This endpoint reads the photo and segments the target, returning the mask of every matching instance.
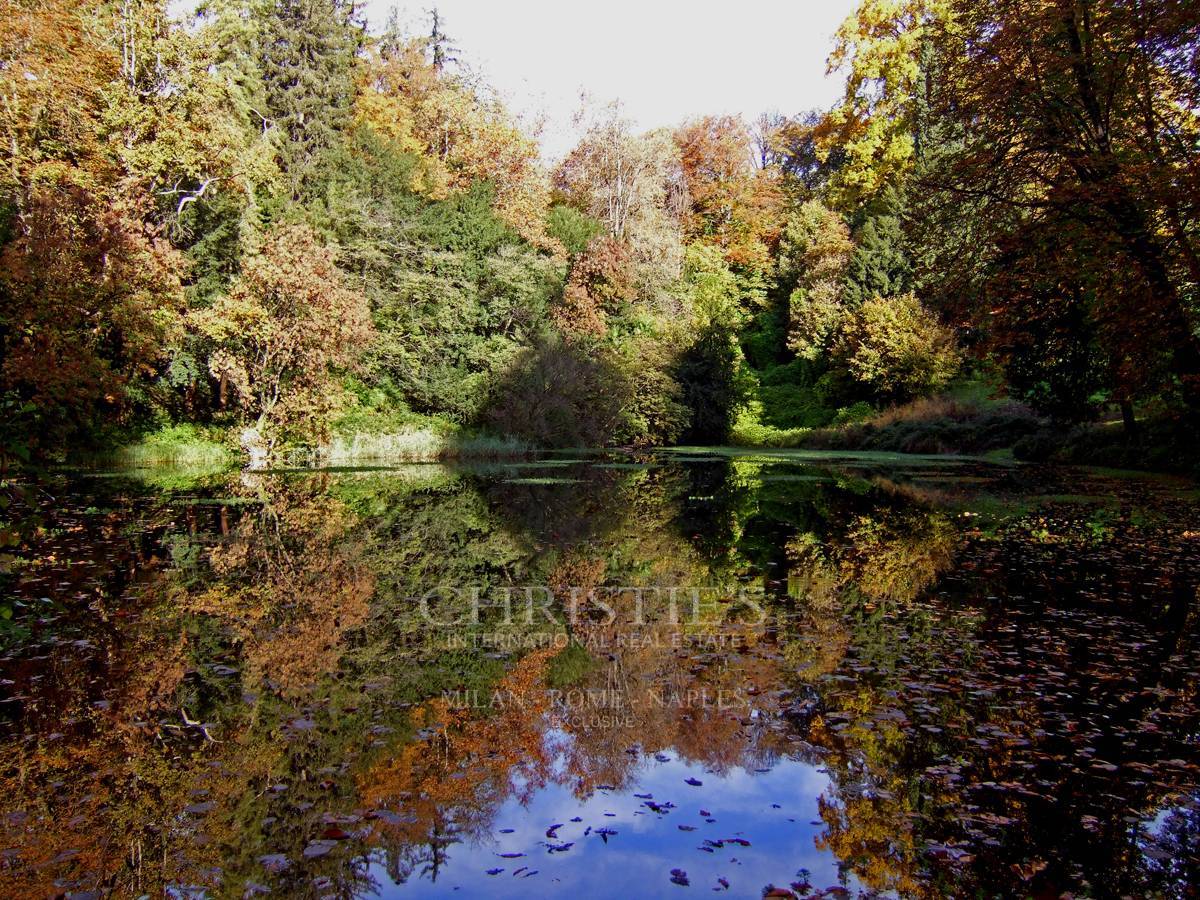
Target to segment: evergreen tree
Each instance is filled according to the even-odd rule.
[[[447,63],[454,63],[458,61],[457,48],[451,45],[451,39],[444,29],[444,22],[436,6],[431,12],[431,27],[428,44],[431,60],[435,72],[442,73]]]
[[[355,60],[364,39],[364,29],[352,3],[341,0],[278,0],[263,10],[262,71],[268,109],[281,137],[281,165],[289,179],[293,201],[312,195],[314,186],[321,181],[321,168],[329,150],[337,144],[349,121],[355,92]]]
[[[851,310],[876,297],[898,297],[911,289],[912,269],[900,218],[901,200],[898,190],[888,187],[881,195],[877,202],[867,209],[865,218],[858,231],[855,249],[848,264],[843,292],[843,301]]]

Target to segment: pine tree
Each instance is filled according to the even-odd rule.
[[[267,8],[262,37],[262,73],[270,115],[281,134],[281,166],[289,178],[293,201],[310,196],[321,179],[321,167],[328,151],[336,145],[349,120],[354,99],[356,58],[365,36],[353,4],[344,0],[278,0]]]
[[[458,61],[457,48],[451,45],[451,39],[444,29],[444,21],[436,7],[431,12],[431,27],[428,44],[432,64],[435,71],[440,74],[448,63],[454,63]]]
[[[843,292],[843,301],[851,310],[876,297],[890,298],[900,296],[910,290],[913,273],[900,218],[901,200],[897,191],[890,187],[883,192],[873,210],[868,210],[865,220],[859,229],[855,249],[848,264]]]

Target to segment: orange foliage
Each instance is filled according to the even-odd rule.
[[[377,823],[376,829],[390,840],[414,843],[424,841],[438,823],[453,820],[458,829],[467,833],[486,824],[488,815],[521,786],[520,796],[529,796],[552,778],[552,750],[545,738],[546,717],[550,710],[550,696],[544,687],[548,664],[557,651],[550,648],[535,651],[522,658],[482,701],[492,707],[482,715],[476,710],[451,707],[445,698],[434,698],[414,713],[414,724],[434,730],[427,739],[404,746],[397,755],[377,764],[358,779],[360,801],[370,809],[404,809],[406,820],[397,824]]]
[[[781,194],[769,172],[755,169],[752,137],[742,121],[731,116],[715,117],[709,116],[684,125],[675,132],[675,141],[679,148],[682,167],[692,205],[685,219],[686,234],[693,239],[703,239],[721,246],[731,264],[761,270],[768,266],[770,249],[778,240]]]

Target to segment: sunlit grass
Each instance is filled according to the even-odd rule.
[[[115,463],[136,467],[165,465],[185,467],[206,467],[223,465],[233,461],[234,455],[226,445],[215,439],[212,434],[194,426],[184,424],[166,426],[145,435],[136,443],[120,448],[113,454]]]
[[[464,435],[438,431],[431,428],[418,428],[382,433],[356,432],[336,436],[317,453],[321,462],[335,464],[368,461],[432,461],[463,458],[478,459],[497,459],[524,456],[533,451],[530,446],[516,439],[486,435]]]

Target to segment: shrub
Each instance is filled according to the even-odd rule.
[[[483,421],[503,434],[514,436],[539,447],[603,446],[613,442],[624,420],[624,401],[633,390],[624,373],[609,355],[577,342],[558,338],[545,338],[518,354],[496,387]]]
[[[869,389],[875,397],[886,401],[901,402],[941,389],[954,377],[961,360],[952,332],[946,328],[911,294],[890,298],[875,298],[864,303],[848,321],[836,350],[854,379]]]
[[[217,345],[208,362],[211,374],[231,386],[246,414],[257,419],[257,426],[274,444],[283,434],[319,435],[336,400],[334,368],[351,366],[371,335],[368,303],[362,295],[347,288],[335,264],[333,252],[320,245],[312,231],[304,225],[279,226],[267,236],[260,253],[244,261],[242,273],[225,296],[191,316],[193,326]]]
[[[805,446],[830,449],[857,449],[917,453],[983,453],[1016,445],[1046,425],[1030,408],[1012,401],[994,402],[969,402],[940,396],[921,399],[874,414],[864,419],[834,428],[811,432],[805,440]],[[866,411],[861,404],[841,411],[848,418]]]
[[[574,208],[563,204],[555,204],[548,213],[546,228],[548,235],[560,242],[571,256],[577,256],[583,253],[591,241],[603,231],[603,225],[599,222]]]
[[[861,401],[850,406],[838,410],[833,419],[833,425],[845,425],[867,420],[875,414],[875,409],[868,403]]]

